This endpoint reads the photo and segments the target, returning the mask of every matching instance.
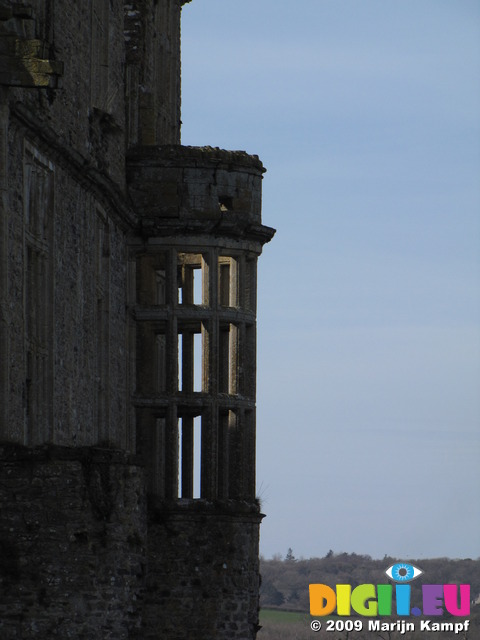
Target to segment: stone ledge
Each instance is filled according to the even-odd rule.
[[[102,463],[128,465],[143,467],[142,461],[140,457],[117,449],[113,449],[98,447],[70,447],[48,444],[30,447],[21,444],[6,442],[0,442],[0,459],[4,462],[18,462],[43,463],[54,461],[84,461],[88,460],[97,463]]]
[[[154,523],[156,521],[162,522],[165,517],[213,517],[218,518],[224,517],[242,520],[246,518],[253,521],[260,522],[265,516],[260,511],[259,503],[237,499],[221,499],[212,501],[200,498],[198,499],[189,499],[183,498],[176,500],[163,500],[153,497],[149,497],[149,507],[150,517]]]

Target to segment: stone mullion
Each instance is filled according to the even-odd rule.
[[[201,498],[215,499],[217,495],[217,449],[218,445],[217,438],[218,411],[216,399],[218,392],[218,312],[217,308],[218,292],[218,251],[211,250],[202,257],[203,287],[203,304],[208,305],[210,312],[210,320],[202,325],[203,343],[202,391],[210,396],[211,400],[207,408],[202,414],[201,437]]]
[[[241,281],[240,276],[241,270],[241,266],[240,262],[241,258],[231,258],[230,263],[230,292],[229,307],[237,307],[241,306]]]
[[[53,392],[54,386],[54,312],[53,308],[54,288],[54,275],[52,265],[54,251],[53,228],[53,210],[45,213],[49,216],[47,230],[48,251],[44,258],[43,268],[45,269],[45,298],[42,302],[45,307],[45,311],[43,315],[44,329],[44,345],[46,352],[44,363],[44,393],[43,402],[46,402],[45,413],[45,418],[44,441],[53,443],[55,440],[54,417],[54,396]],[[108,383],[109,366],[108,354],[107,350],[106,374]],[[106,304],[109,305],[109,290],[107,294]],[[107,328],[107,341],[108,339],[108,326]],[[107,407],[107,420],[109,415]],[[105,391],[108,393],[108,386]]]
[[[193,304],[194,300],[194,272],[193,268],[185,264],[182,269],[182,304]]]
[[[256,325],[254,321],[252,324],[245,325],[244,343],[242,348],[244,360],[243,367],[244,382],[243,391],[244,395],[250,399],[255,400],[256,394]]]
[[[179,453],[179,434],[177,410],[176,404],[170,403],[167,410],[166,421],[165,446],[165,497],[168,499],[174,499],[178,498],[178,493]]]
[[[165,474],[165,453],[166,449],[165,428],[165,417],[156,419],[154,427],[153,447],[154,463],[154,471],[153,486],[155,495],[164,498],[165,494],[166,481]]]
[[[218,291],[218,283],[217,252],[212,250],[202,257],[202,271],[203,305],[208,306],[210,313],[210,320],[206,322],[202,323],[203,350],[202,391],[216,397],[218,390],[218,312],[216,306]]]
[[[234,411],[230,411],[229,415],[228,428],[229,452],[229,497],[239,499],[243,497],[242,493],[243,481],[243,456],[241,432],[241,428],[242,424],[241,415],[242,410],[238,408]]]
[[[255,414],[254,410],[244,411],[244,421],[242,437],[243,441],[243,474],[244,484],[243,489],[245,498],[249,500],[254,500],[256,491],[256,474],[255,470],[256,448],[256,435]]]
[[[243,309],[247,308],[246,307],[245,300],[246,290],[245,286],[246,282],[246,261],[244,255],[241,255],[236,258],[236,268],[237,272],[236,279],[238,289],[237,302],[237,306]]]
[[[246,390],[247,386],[246,379],[246,373],[248,365],[249,354],[247,350],[246,329],[245,323],[241,322],[236,329],[236,352],[237,374],[237,378],[236,393],[242,396],[247,396]]]
[[[10,362],[9,351],[9,330],[8,279],[8,243],[9,239],[8,226],[9,211],[7,162],[8,156],[8,132],[9,110],[5,89],[1,88],[0,93],[1,102],[0,109],[0,352],[2,356],[0,360],[0,434],[3,440],[7,440],[11,426],[8,417],[9,391],[9,366]]]
[[[177,407],[175,399],[178,391],[178,326],[176,314],[178,295],[177,270],[177,252],[172,248],[168,253],[166,293],[166,299],[168,312],[167,321],[167,345],[166,394],[169,399],[166,416],[165,439],[165,496],[169,499],[176,499],[178,495],[179,446]]]
[[[48,441],[48,421],[47,417],[50,401],[48,390],[48,358],[47,343],[46,339],[47,335],[47,310],[49,302],[48,293],[47,270],[47,256],[43,253],[37,253],[38,267],[36,287],[37,321],[37,351],[36,355],[37,377],[38,382],[37,387],[37,404],[36,420],[37,424],[36,431],[36,437],[32,444],[40,444]]]
[[[244,292],[245,300],[244,304],[245,308],[251,311],[256,315],[257,307],[256,299],[257,295],[257,264],[258,258],[256,257],[248,261],[248,266],[245,264],[245,269]]]
[[[219,393],[229,393],[229,324],[226,329],[225,326],[219,326],[218,337],[218,389]]]
[[[229,394],[234,395],[241,393],[241,375],[239,358],[240,354],[239,345],[240,333],[239,329],[236,325],[230,324],[229,341],[229,367],[230,371],[229,380]]]
[[[229,497],[229,449],[228,426],[228,413],[220,413],[218,421],[218,467],[217,471],[218,495],[220,499]]]
[[[217,458],[218,436],[218,406],[214,400],[202,414],[201,435],[201,497],[208,500],[215,500],[218,496],[218,467]]]
[[[177,258],[175,250],[169,251],[169,262],[167,270],[167,303],[168,307],[167,326],[167,371],[166,390],[168,395],[175,394],[178,390],[178,346],[177,319],[176,314],[178,293],[177,278]]]
[[[147,487],[149,492],[154,492],[154,471],[157,465],[157,460],[154,458],[155,454],[155,430],[156,428],[155,419],[151,411],[147,409],[137,410],[136,424],[137,422],[136,443],[136,449],[137,453],[143,456],[149,468],[152,472],[147,477],[148,482]]]
[[[127,303],[130,312],[127,315],[127,329],[125,339],[126,363],[126,388],[131,397],[133,396],[137,383],[136,361],[137,323],[133,320],[131,311],[137,302],[136,285],[137,262],[131,258],[128,263],[127,272]],[[126,432],[125,437],[127,450],[134,452],[136,451],[136,413],[132,403],[126,403]]]

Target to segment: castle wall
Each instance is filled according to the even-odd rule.
[[[82,446],[102,443],[132,451],[133,445],[128,403],[132,382],[129,377],[126,323],[126,260],[125,233],[135,219],[125,201],[124,3],[117,0],[83,0],[77,2],[34,0],[29,10],[13,9],[13,17],[1,22],[4,64],[10,65],[10,89],[0,96],[8,108],[2,109],[2,188],[5,194],[0,207],[0,222],[6,233],[0,249],[3,276],[0,291],[2,357],[0,383],[5,400],[0,422],[0,439],[31,445],[49,442],[69,446]],[[63,71],[56,87],[35,88],[44,77],[29,75],[21,66],[45,68],[60,63]],[[19,89],[16,83],[26,81],[32,87]]]
[[[145,145],[176,144],[180,143],[180,17],[181,5],[190,0],[163,0],[159,2],[152,0],[132,1],[125,3],[125,83],[127,107],[127,146]]]
[[[50,442],[67,446],[83,446],[103,443],[130,450],[132,445],[127,425],[128,399],[126,312],[126,255],[125,232],[112,216],[112,205],[99,188],[94,191],[94,180],[89,185],[62,154],[12,117],[9,128],[9,196],[11,205],[8,225],[9,373],[9,417],[4,429],[4,439],[32,445]],[[38,341],[37,350],[32,357],[41,369],[30,371],[28,341]],[[40,221],[36,220],[39,198],[47,198],[48,203]],[[29,328],[29,321],[39,326]]]
[[[45,447],[33,450],[13,445],[3,445],[0,450],[0,636],[6,640],[48,638],[73,638],[77,640],[116,640],[140,638],[146,532],[143,473],[135,461],[117,452],[79,448]]]
[[[11,88],[10,99],[20,101],[48,125],[63,144],[76,151],[111,178],[123,191],[125,146],[124,140],[125,118],[124,83],[123,72],[125,57],[123,39],[124,23],[123,19],[124,3],[120,0],[81,0],[73,3],[66,0],[34,0],[32,18],[7,22],[7,28],[15,29],[27,38],[44,43],[38,56],[61,62],[63,69],[58,89],[30,90]]]
[[[180,9],[187,0],[79,0],[34,0],[28,5],[0,0],[0,437],[0,636],[8,640],[58,637],[91,640],[153,639],[252,640],[258,623],[258,539],[261,516],[255,498],[256,259],[275,231],[261,224],[261,183],[264,170],[259,158],[238,152],[180,146]]]
[[[175,506],[153,509],[150,514],[148,545],[149,560],[146,582],[144,618],[146,627],[145,640],[152,640],[159,637],[179,640],[225,638],[232,640],[249,640],[256,637],[258,614],[259,567],[258,560],[259,525],[261,517],[254,505],[234,503],[213,504],[202,501],[183,501]]]

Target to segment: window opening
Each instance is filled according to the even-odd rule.
[[[178,390],[184,392],[201,392],[203,388],[203,365],[204,343],[205,332],[198,322],[199,326],[194,328],[184,327],[179,330],[178,337]]]
[[[222,306],[233,307],[239,307],[239,284],[238,280],[239,276],[239,267],[238,262],[235,258],[228,256],[220,256],[218,260],[218,278],[219,282],[218,287],[219,304]]]
[[[228,324],[220,327],[219,336],[219,392],[228,394],[230,386],[230,366],[229,359],[230,325]]]
[[[239,393],[238,372],[238,364],[239,350],[238,346],[239,334],[239,330],[236,325],[229,323],[230,324],[220,325],[219,332],[219,384],[219,392],[233,395]]]
[[[230,263],[220,263],[219,266],[219,301],[221,306],[230,306]]]
[[[221,212],[225,212],[233,210],[233,198],[229,196],[219,196],[219,205]]]
[[[184,494],[186,493],[186,489],[184,486],[184,466],[183,455],[185,447],[184,446],[184,434],[186,431],[184,428],[184,423],[183,419],[180,419],[178,425],[178,450],[177,454],[178,462],[178,498],[186,497]]]
[[[194,468],[193,481],[194,479],[193,492],[193,498],[201,498],[201,469],[202,465],[201,461],[202,455],[202,437],[201,416],[196,416],[194,419],[194,461],[193,459]]]
[[[178,286],[179,290],[178,303],[184,305],[203,305],[204,296],[204,289],[203,285],[204,279],[204,271],[205,263],[201,254],[178,253]]]
[[[155,302],[157,305],[166,304],[166,270],[155,270],[156,294],[156,298]]]
[[[183,390],[183,334],[178,334],[178,388],[179,392]]]
[[[178,498],[201,498],[201,416],[183,416],[179,421],[178,454]]]
[[[203,285],[202,268],[196,268],[192,270],[193,272],[193,304],[198,305],[203,305]]]
[[[138,304],[146,306],[159,305],[163,305],[167,303],[167,281],[166,256],[163,252],[152,256],[140,256],[137,260],[136,276],[137,296]]]
[[[202,364],[203,356],[203,333],[196,333],[192,335],[194,340],[193,355],[193,392],[202,392],[202,384],[203,368]]]

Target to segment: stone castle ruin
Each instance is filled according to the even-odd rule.
[[[180,16],[184,0],[29,0],[25,3],[0,0],[0,637],[4,640],[54,639],[97,640],[158,639],[175,640],[254,639],[258,628],[258,545],[261,515],[255,495],[256,260],[275,231],[261,223],[261,183],[264,170],[258,158],[242,152],[180,146]]]

